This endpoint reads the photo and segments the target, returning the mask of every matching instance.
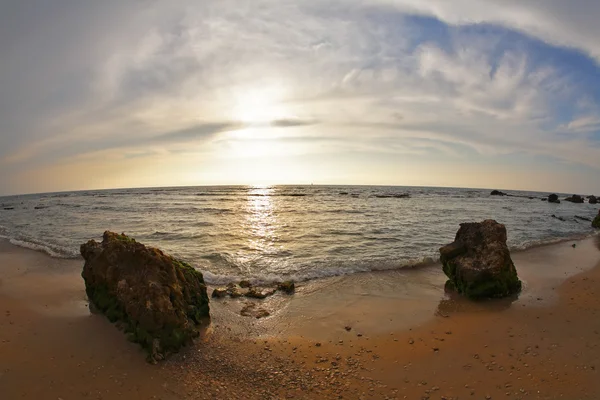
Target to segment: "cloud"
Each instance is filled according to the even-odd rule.
[[[549,157],[599,170],[597,152],[600,139],[600,48],[598,44],[600,2],[579,0],[567,4],[558,0],[547,0],[541,8],[539,2],[508,0],[426,0],[317,1],[263,0],[247,3],[230,0],[198,2],[179,0],[171,2],[124,2],[109,0],[95,4],[58,0],[50,6],[41,0],[27,0],[9,5],[0,16],[0,55],[4,62],[0,75],[0,164],[17,172],[103,155],[137,162],[182,151],[200,152],[216,160],[252,141],[287,154],[329,154],[332,159],[351,154],[399,155],[456,162],[475,155],[490,157]],[[240,114],[257,115],[255,123],[244,122]]]
[[[161,134],[152,138],[152,142],[187,142],[206,139],[218,133],[233,130],[240,129],[243,125],[231,122],[222,122],[218,123],[204,123],[195,125],[191,127]]]
[[[313,120],[288,119],[278,119],[273,121],[272,121],[270,125],[272,126],[279,127],[291,127],[308,126],[317,124],[320,122]]]
[[[450,2],[443,0],[377,0],[381,4],[390,5],[404,12],[431,16],[452,25],[492,24],[530,35],[553,45],[564,46],[583,50],[600,62],[600,44],[596,39],[600,34],[600,25],[596,22],[600,12],[600,3],[594,0],[576,0],[567,2],[560,0],[547,0],[543,2],[532,0],[459,0]]]

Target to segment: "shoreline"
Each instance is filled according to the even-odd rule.
[[[304,279],[293,279],[293,277],[282,277],[277,280],[263,280],[252,277],[234,276],[228,277],[214,274],[209,271],[202,271],[199,267],[194,267],[206,275],[216,277],[218,281],[212,281],[205,276],[208,285],[212,287],[217,287],[231,282],[236,283],[242,280],[249,280],[257,285],[271,285],[278,282],[291,279],[302,284],[317,281],[343,277],[359,274],[367,274],[393,271],[408,270],[414,270],[434,267],[440,264],[439,258],[433,258],[426,256],[418,260],[393,267],[379,268],[367,270],[354,270],[337,274],[317,276]],[[0,243],[4,242],[16,247],[36,252],[57,260],[72,261],[77,261],[83,263],[83,259],[79,254],[75,257],[62,255],[45,245],[21,240],[5,236],[0,234]],[[511,255],[549,246],[557,245],[568,242],[578,242],[595,237],[600,233],[593,231],[594,232],[582,233],[567,237],[546,239],[532,242],[526,246],[520,246],[509,248]]]
[[[148,365],[142,352],[102,316],[88,314],[80,272],[81,260],[60,260],[6,243],[0,243],[0,355],[0,393],[9,398],[107,398],[161,398],[166,400],[188,398],[350,398],[439,398],[470,397],[474,389],[476,398],[563,398],[592,399],[599,390],[595,361],[599,358],[600,307],[594,297],[600,290],[600,236],[577,241],[575,249],[567,242],[511,253],[526,287],[518,300],[474,303],[445,296],[442,289],[445,276],[434,266],[408,271],[399,270],[334,277],[301,285],[296,296],[275,296],[260,303],[275,310],[269,318],[258,320],[240,317],[236,311],[237,301],[211,301],[213,317],[211,329],[201,340],[158,366]]]

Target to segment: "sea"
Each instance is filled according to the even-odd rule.
[[[594,232],[590,222],[598,212],[598,205],[563,202],[556,204],[541,201],[550,193],[519,191],[508,191],[509,196],[491,196],[489,189],[378,186],[224,186],[97,190],[0,197],[0,236],[15,245],[41,251],[58,258],[78,258],[80,245],[91,239],[100,240],[105,229],[125,233],[140,242],[157,247],[188,262],[203,272],[208,283],[219,284],[248,279],[261,284],[289,279],[300,281],[371,271],[418,267],[434,263],[439,259],[439,248],[453,240],[460,223],[493,219],[507,226],[509,247],[514,251],[544,244],[589,236]],[[568,194],[558,194],[563,200]]]

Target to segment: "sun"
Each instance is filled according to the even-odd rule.
[[[263,88],[255,88],[240,90],[235,96],[235,105],[233,109],[233,115],[234,119],[248,125],[259,125],[268,124],[278,120],[284,119],[289,115],[281,100],[282,94],[280,89],[276,87],[267,87]]]

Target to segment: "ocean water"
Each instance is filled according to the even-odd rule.
[[[549,193],[511,191],[516,197],[490,196],[490,190],[445,188],[360,186],[311,186],[262,187],[232,186],[103,190],[0,197],[0,237],[9,239],[13,244],[45,252],[53,257],[78,258],[80,245],[90,239],[100,240],[104,230],[124,232],[143,243],[153,245],[187,261],[203,272],[208,282],[216,284],[247,278],[264,282],[286,279],[306,280],[365,271],[413,267],[437,261],[439,247],[452,241],[460,223],[492,218],[506,225],[510,249],[523,249],[544,243],[582,237],[593,233],[590,222],[576,217],[592,219],[598,212],[598,205],[564,203],[554,205],[540,200]]]

